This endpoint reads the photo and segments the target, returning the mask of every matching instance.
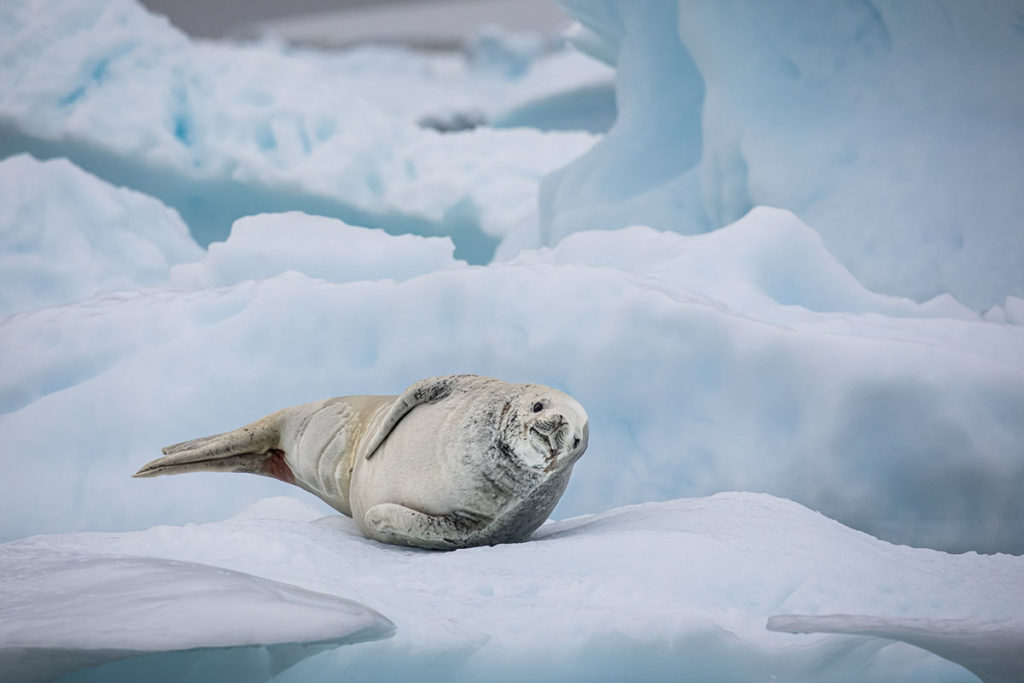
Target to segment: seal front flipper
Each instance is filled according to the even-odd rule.
[[[383,542],[431,549],[450,550],[480,544],[472,541],[474,536],[485,530],[491,520],[463,511],[458,511],[444,515],[429,515],[396,503],[380,503],[367,510],[364,521],[370,537]]]
[[[232,431],[191,440],[163,448],[164,457],[152,461],[141,468],[133,477],[145,477],[201,471],[244,472],[270,476],[294,484],[294,478],[284,459],[284,453],[279,449],[281,416],[284,411],[278,411],[251,424]]]
[[[367,444],[364,450],[366,460],[372,458],[379,447],[402,418],[417,406],[426,403],[434,403],[452,394],[454,390],[472,380],[480,379],[477,375],[463,374],[442,376],[417,381],[408,387],[394,402],[373,437]]]

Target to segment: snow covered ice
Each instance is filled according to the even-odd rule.
[[[0,510],[0,678],[86,680],[216,678],[220,674],[286,681],[420,677],[429,680],[698,679],[1008,681],[1024,678],[1024,501],[1024,298],[1019,193],[1006,191],[1021,179],[1020,89],[1007,86],[1023,52],[1006,3],[950,6],[948,28],[925,5],[878,4],[876,17],[849,3],[809,12],[771,5],[697,8],[693,3],[565,3],[581,22],[574,40],[613,65],[619,118],[606,135],[570,130],[603,95],[612,71],[573,53],[517,54],[519,72],[480,47],[476,59],[375,47],[330,54],[281,46],[195,42],[130,1],[77,0],[56,5],[12,1],[0,18],[0,420],[5,478]],[[383,546],[358,536],[353,522],[272,479],[211,474],[134,481],[130,475],[168,444],[237,427],[285,406],[342,394],[396,394],[414,380],[457,371],[552,385],[577,397],[591,415],[590,445],[553,517],[529,543],[439,554]],[[441,133],[416,125],[427,115],[475,111],[496,125],[540,126]],[[930,80],[929,59],[945,66],[949,85]],[[758,22],[789,37],[769,46]],[[182,614],[208,609],[199,630]]]
[[[313,594],[342,595],[387,616],[396,625],[393,637],[313,655],[279,675],[281,681],[335,680],[338,676],[396,681],[414,674],[420,680],[669,680],[687,674],[697,680],[853,680],[973,681],[963,668],[917,648],[869,637],[793,636],[765,630],[766,617],[777,614],[854,612],[881,615],[957,618],[962,628],[995,623],[1018,636],[1024,628],[1024,559],[1007,556],[954,555],[887,544],[833,522],[796,504],[764,495],[733,493],[698,499],[646,504],[544,525],[532,542],[442,553],[386,546],[361,538],[352,520],[277,498],[258,503],[239,517],[215,523],[123,533],[54,535],[18,541],[1,547],[6,557],[35,551],[113,565],[126,557],[204,564],[289,583]],[[128,679],[146,660],[117,661],[67,678],[78,681]],[[41,645],[68,647],[60,631],[37,634]],[[121,590],[101,585],[92,600],[123,600]],[[233,593],[208,598],[227,609]],[[173,621],[165,630],[167,641],[180,637]]]
[[[92,552],[64,552],[45,541],[30,540],[5,547],[0,560],[4,578],[0,591],[4,608],[0,622],[0,669],[8,680],[49,680],[78,669],[112,660],[152,653],[190,650],[194,652],[158,659],[165,670],[170,665],[201,677],[222,656],[237,672],[267,678],[317,650],[296,646],[296,642],[317,641],[324,647],[391,636],[393,625],[376,612],[350,601],[241,573],[200,564],[147,557],[114,556]],[[213,654],[194,651],[201,648],[244,648]]]

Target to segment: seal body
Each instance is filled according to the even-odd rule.
[[[236,430],[164,448],[165,456],[144,466],[135,476],[151,476],[192,471],[242,471],[272,476],[304,488],[354,520],[365,535],[383,542],[440,549],[523,541],[547,518],[567,485],[573,464],[582,456],[588,441],[588,420],[585,411],[575,399],[555,389],[535,384],[515,384],[473,375],[453,375],[417,381],[398,396],[352,396],[333,398],[284,409]]]

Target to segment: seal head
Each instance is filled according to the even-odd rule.
[[[518,385],[521,393],[505,404],[501,421],[502,442],[508,446],[509,455],[513,456],[524,470],[545,473],[553,473],[571,466],[581,457],[587,446],[589,431],[587,415],[581,405],[573,398],[557,390],[537,385]]]

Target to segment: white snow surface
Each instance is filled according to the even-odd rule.
[[[767,618],[780,614],[867,613],[880,620],[906,617],[956,619],[965,639],[997,622],[1016,643],[1024,643],[1024,557],[961,555],[891,545],[845,527],[799,505],[762,494],[731,494],[634,506],[544,525],[531,542],[440,553],[383,545],[360,536],[352,520],[282,499],[259,501],[238,517],[210,524],[160,527],[129,533],[85,533],[35,537],[0,546],[0,562],[22,557],[40,558],[35,587],[45,604],[56,601],[68,557],[100,567],[155,566],[169,571],[164,581],[125,592],[114,583],[99,582],[89,600],[130,610],[143,627],[151,625],[138,603],[186,593],[194,580],[203,593],[213,572],[202,565],[251,574],[247,586],[286,581],[299,595],[323,594],[310,605],[317,610],[332,596],[366,605],[395,622],[394,637],[369,643],[348,645],[304,659],[275,678],[279,681],[357,680],[496,680],[677,680],[682,671],[697,680],[744,681],[976,681],[966,670],[923,650],[880,638],[839,635],[793,635],[766,630]],[[31,632],[39,645],[79,638],[96,641],[91,617],[72,617],[58,629]],[[68,681],[129,680],[146,662],[129,660],[79,672]],[[217,626],[190,620],[191,638],[200,639]],[[156,639],[175,643],[177,619]],[[213,607],[226,606],[234,596],[209,596]],[[220,577],[231,587],[244,577],[233,573]],[[197,681],[202,671],[181,678]]]
[[[196,245],[178,214],[153,198],[122,188],[117,188],[83,172],[65,159],[41,162],[26,154],[0,160],[0,317],[19,311],[66,303],[103,292],[130,290],[166,282],[171,265],[201,258],[203,251]]]
[[[378,613],[349,600],[226,569],[168,559],[111,553],[91,548],[68,552],[46,538],[38,537],[0,548],[0,566],[5,580],[0,585],[0,671],[6,681],[47,681],[75,670],[112,660],[159,652],[266,645],[233,653],[234,664],[255,665],[261,654],[272,661],[262,673],[264,679],[295,662],[293,642],[350,643],[391,636],[393,625]],[[199,652],[178,657],[200,671],[203,658]]]
[[[545,182],[542,216],[548,244],[580,229],[614,228],[636,223],[688,233],[720,228],[762,204],[790,209],[818,230],[831,251],[870,289],[924,300],[948,292],[979,311],[1024,292],[1023,194],[1020,190],[1024,156],[1024,89],[1016,86],[1024,69],[1024,40],[1017,0],[906,2],[900,0],[820,2],[743,0],[736,2],[593,0],[558,0],[582,25],[574,32],[581,48],[615,65],[619,120],[597,146]]]

